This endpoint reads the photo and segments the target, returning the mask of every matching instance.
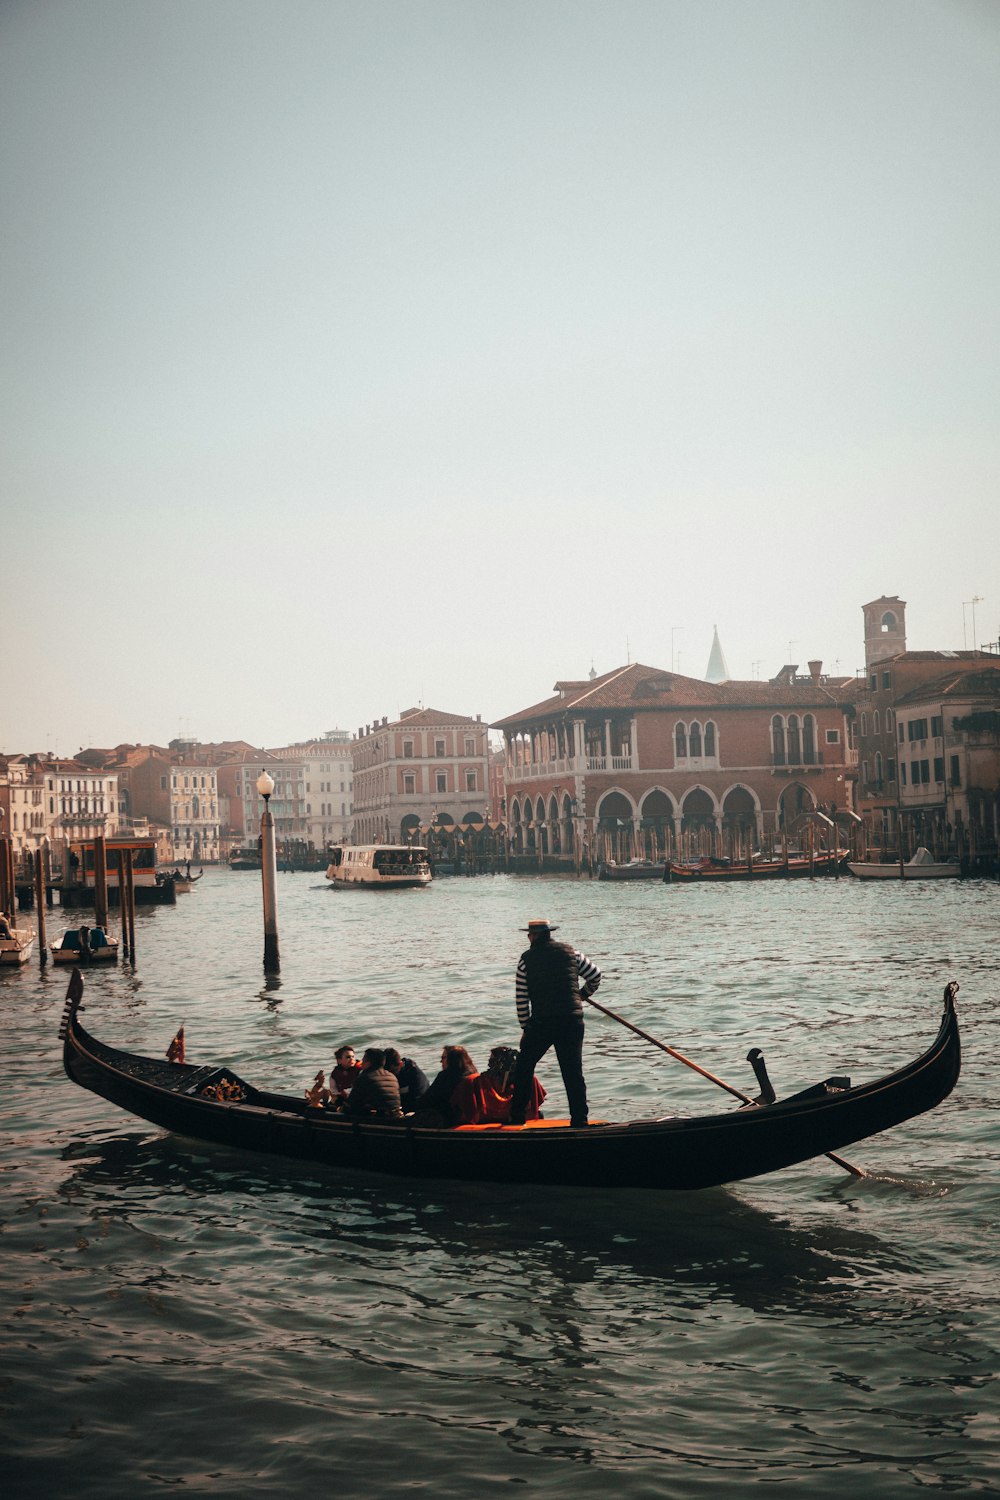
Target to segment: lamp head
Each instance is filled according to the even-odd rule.
[[[274,790],[275,784],[273,779],[266,770],[263,770],[256,780],[256,788],[259,794],[267,803]]]

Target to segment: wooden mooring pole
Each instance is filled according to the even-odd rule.
[[[135,912],[135,898],[133,853],[132,849],[125,849],[126,900],[125,909],[127,913],[127,920],[129,936],[129,954],[130,962],[134,967],[136,960]]]
[[[46,922],[47,850],[40,848],[34,853],[34,874],[37,938],[39,949],[39,966],[44,969],[47,962],[48,954],[46,939]]]
[[[123,959],[128,958],[130,954],[127,915],[126,890],[126,851],[120,848],[117,853],[120,929],[120,938],[121,950]]]
[[[108,890],[106,861],[107,857],[105,837],[97,834],[94,841],[95,911],[95,924],[106,931],[108,924]]]

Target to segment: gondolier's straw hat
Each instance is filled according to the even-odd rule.
[[[530,933],[539,933],[543,931],[552,932],[558,930],[557,924],[553,924],[545,919],[531,919],[527,927],[521,930]]]

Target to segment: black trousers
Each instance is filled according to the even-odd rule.
[[[535,1067],[550,1047],[554,1046],[568,1100],[571,1122],[575,1126],[585,1126],[588,1120],[587,1094],[582,1065],[582,1053],[585,1028],[583,1018],[576,1015],[554,1020],[530,1020],[523,1033],[516,1071],[510,1123],[520,1124],[524,1123]]]

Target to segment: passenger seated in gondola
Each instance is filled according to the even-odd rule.
[[[453,1105],[453,1096],[463,1081],[478,1076],[475,1065],[466,1049],[458,1044],[444,1047],[441,1056],[441,1069],[422,1098],[414,1118],[414,1124],[433,1127],[450,1126],[456,1123]]]
[[[336,1064],[330,1074],[330,1086],[340,1108],[346,1103],[352,1089],[362,1070],[362,1064],[356,1060],[354,1048],[345,1043],[335,1051]]]
[[[418,1107],[429,1086],[427,1077],[416,1063],[410,1058],[404,1058],[395,1047],[385,1048],[385,1066],[398,1080],[402,1107],[405,1113],[411,1112]]]
[[[462,1081],[454,1092],[451,1102],[456,1124],[508,1123],[513,1095],[513,1083],[518,1054],[515,1049],[503,1045],[492,1048],[487,1068],[484,1072]],[[546,1096],[545,1091],[537,1079],[533,1079],[533,1089],[526,1111],[526,1119],[541,1119],[541,1106]]]
[[[403,1114],[400,1099],[400,1090],[395,1075],[385,1068],[385,1052],[377,1048],[367,1048],[363,1056],[360,1074],[351,1091],[345,1110],[349,1115],[357,1115],[401,1119]]]

